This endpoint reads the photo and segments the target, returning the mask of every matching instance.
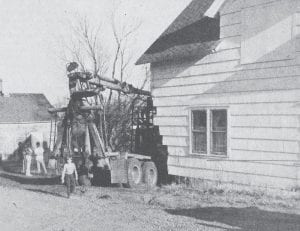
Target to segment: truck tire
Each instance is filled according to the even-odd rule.
[[[143,180],[144,182],[148,188],[152,188],[156,186],[157,185],[158,177],[158,173],[155,163],[151,161],[147,162],[144,162],[142,169],[143,173]]]
[[[127,161],[127,168],[128,180],[127,184],[124,185],[129,188],[133,188],[137,187],[141,184],[142,180],[142,170],[140,161],[135,158],[129,158]]]

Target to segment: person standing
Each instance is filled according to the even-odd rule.
[[[41,172],[40,167],[41,164],[43,168],[45,174],[47,174],[47,170],[45,166],[44,159],[44,149],[41,147],[40,142],[37,142],[36,145],[36,150],[35,148],[34,152],[36,156],[37,168],[38,174],[42,173]]]
[[[74,192],[75,190],[75,184],[77,180],[78,182],[78,176],[75,164],[72,161],[72,157],[67,157],[67,163],[65,163],[63,169],[61,178],[62,184],[66,183],[67,190],[67,194],[68,198],[70,198],[70,194]],[[75,178],[74,180],[74,176],[75,174]]]
[[[33,152],[31,148],[27,145],[24,151],[25,157],[24,166],[26,165],[25,175],[28,176],[32,176],[30,171],[32,156]]]

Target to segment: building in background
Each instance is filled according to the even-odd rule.
[[[0,154],[4,160],[10,155],[12,155],[17,148],[19,142],[23,142],[29,137],[31,133],[38,133],[42,134],[43,141],[48,142],[49,138],[50,131],[51,119],[50,115],[47,110],[52,107],[47,99],[44,94],[29,94],[15,93],[7,95],[4,95],[2,89],[2,83],[0,86]],[[0,80],[1,84],[3,80]]]
[[[262,0],[250,1],[228,0],[193,0],[190,4],[138,60],[137,64],[151,63],[151,82],[154,104],[157,108],[155,123],[160,129],[160,133],[163,137],[163,144],[168,146],[168,172],[173,175],[246,185],[291,189],[300,186],[300,173],[299,169],[300,153],[300,8],[300,2],[296,0]]]

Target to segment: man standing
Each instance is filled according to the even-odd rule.
[[[33,154],[32,150],[29,146],[28,144],[24,150],[24,156],[25,154],[24,163],[24,165],[23,163],[24,169],[26,165],[25,175],[28,176],[32,176],[30,170],[31,164],[32,154]]]
[[[40,142],[37,142],[36,145],[36,149],[34,150],[36,157],[37,166],[38,174],[42,173],[41,172],[40,167],[41,164],[43,168],[45,174],[47,174],[47,172],[44,161],[44,156],[43,158],[44,153],[44,149],[41,147]]]
[[[70,194],[74,192],[75,188],[75,180],[78,181],[78,175],[77,173],[75,164],[72,162],[72,158],[69,156],[67,159],[67,163],[65,163],[63,169],[61,179],[63,185],[65,181],[66,182],[67,190],[67,194],[68,198],[70,198]],[[75,179],[74,178],[74,173],[75,175]]]

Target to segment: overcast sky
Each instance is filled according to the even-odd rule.
[[[187,5],[191,0],[120,0],[118,1],[108,0],[5,0],[0,0],[0,77],[3,81],[4,93],[22,92],[29,93],[45,93],[51,102],[55,102],[67,94],[67,90],[64,64],[61,59],[61,55],[64,43],[68,42],[70,30],[69,22],[73,21],[74,17],[83,17],[87,16],[90,21],[96,24],[98,23],[103,25],[104,34],[111,35],[111,29],[109,25],[109,17],[115,7],[114,4],[118,6],[118,14],[122,16],[122,20],[126,20],[130,21],[137,19],[141,20],[142,24],[138,32],[135,36],[135,45],[132,49],[133,57],[134,62],[166,28]],[[109,44],[110,41],[109,37],[105,38]],[[133,69],[133,73],[139,73]]]

